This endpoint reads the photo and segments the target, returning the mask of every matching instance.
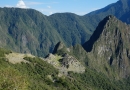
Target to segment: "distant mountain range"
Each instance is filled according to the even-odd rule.
[[[24,53],[29,52],[35,55],[42,56],[42,57],[47,55],[48,53],[53,51],[55,45],[60,41],[62,41],[67,46],[69,46],[77,44],[83,44],[87,41],[88,41],[93,32],[96,28],[99,22],[108,15],[113,15],[124,22],[128,23],[129,25],[130,21],[129,15],[130,9],[130,1],[128,0],[119,0],[119,1],[104,8],[90,13],[83,16],[79,16],[71,13],[60,13],[54,14],[50,16],[46,16],[39,12],[35,10],[29,9],[9,8],[0,8],[0,45],[1,47],[5,47],[11,49],[15,51]]]
[[[108,15],[114,15],[115,16],[122,21],[128,24],[130,24],[130,19],[129,15],[130,11],[130,0],[120,0],[115,3],[109,5],[103,8],[90,13],[85,16],[91,15],[89,16],[93,15],[91,16],[97,16],[98,19],[100,19],[104,18],[104,15],[106,17]]]

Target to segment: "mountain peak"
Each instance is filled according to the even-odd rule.
[[[115,16],[111,15],[108,16],[101,21],[96,29],[93,34],[87,42],[83,45],[84,49],[88,52],[91,52],[94,42],[97,41],[100,36],[100,35],[104,29],[105,28],[105,24],[106,26],[108,22],[109,23],[111,20],[116,19]]]
[[[109,72],[113,73],[114,72],[109,69],[111,68],[115,68],[115,72],[114,70],[115,76],[118,72],[119,76],[119,77],[124,78],[129,76],[130,74],[129,69],[130,71],[130,63],[129,65],[130,56],[129,51],[130,53],[130,45],[129,47],[130,41],[129,42],[130,38],[130,27],[127,25],[123,23],[115,17],[110,15],[111,16],[108,16],[101,21],[93,34],[88,42],[86,42],[83,46],[88,53],[89,51],[89,53],[88,57],[92,60],[91,67],[96,69],[98,71],[105,72],[103,73]],[[105,69],[106,71],[102,70],[104,69],[103,65],[104,66],[108,67]],[[98,64],[98,65],[93,64],[95,63]],[[112,74],[109,76],[113,76]]]
[[[69,52],[69,48],[66,47],[63,42],[58,42],[55,46],[54,51],[53,49],[53,54],[63,55]]]

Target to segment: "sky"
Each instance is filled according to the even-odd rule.
[[[35,9],[41,12],[46,15],[50,15],[56,13],[63,13],[67,12],[74,13],[78,15],[84,15],[90,12],[104,7],[110,4],[117,2],[119,0],[0,0],[0,7],[11,7],[26,8],[30,8]]]

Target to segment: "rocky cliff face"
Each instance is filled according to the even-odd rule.
[[[102,72],[107,75],[110,76],[111,76],[117,79],[122,78],[128,77],[130,74],[130,45],[129,47],[130,41],[130,26],[123,23],[117,19],[113,16],[107,16],[104,20],[100,22],[97,28],[91,37],[90,40],[83,45],[84,49],[88,52],[89,63],[89,67],[90,67],[98,71],[98,72]]]

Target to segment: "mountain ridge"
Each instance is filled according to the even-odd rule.
[[[100,31],[100,33],[94,33],[91,37],[95,37],[95,34],[99,34],[93,42],[93,47],[91,51],[92,52],[86,52],[81,45],[72,46],[68,48],[63,44],[65,43],[60,42],[55,46],[54,53],[52,53],[56,55],[49,54],[46,58],[45,60],[42,58],[35,57],[31,55],[28,56],[23,54],[16,54],[19,56],[12,56],[15,54],[10,51],[5,50],[0,48],[0,73],[0,88],[3,89],[10,88],[8,89],[13,89],[15,88],[25,90],[25,89],[30,90],[37,90],[35,89],[42,90],[44,89],[53,90],[61,89],[66,90],[91,90],[89,89],[96,90],[129,90],[130,82],[129,84],[130,77],[129,79],[130,71],[130,64],[129,60],[130,55],[129,53],[130,48],[129,44],[130,36],[129,38],[130,31],[129,33],[130,26],[122,22],[115,17],[113,16],[107,16],[99,25],[95,31],[95,32]],[[15,63],[11,62],[13,58],[20,59],[20,61]]]
[[[112,15],[108,16],[101,21],[96,29],[93,34],[87,42],[83,44],[84,49],[88,52],[92,52],[91,51],[93,47],[94,41],[95,43],[98,39],[103,30],[104,27],[102,26],[106,25],[107,21],[111,19],[109,18],[113,17],[111,16]],[[97,31],[97,29],[98,29],[98,30]]]
[[[105,7],[106,11],[95,11],[90,13],[83,16],[79,16],[72,13],[63,13],[55,14],[48,16],[44,15],[38,11],[31,9],[10,8],[0,8],[0,20],[1,18],[0,27],[0,33],[1,31],[0,38],[0,46],[3,47],[11,49],[17,52],[27,53],[30,52],[31,54],[40,56],[45,57],[48,53],[52,53],[53,50],[55,45],[60,41],[64,43],[67,47],[76,45],[77,44],[83,44],[87,41],[88,41],[90,37],[96,28],[98,24],[102,19],[111,14],[115,16],[119,19],[128,24],[130,23],[129,13],[130,11],[129,7],[129,3],[127,3],[125,10],[124,8],[125,4],[122,4],[120,0],[117,2],[112,4],[108,7]],[[129,2],[129,0],[125,0],[125,1],[122,0],[122,2]],[[117,13],[118,9],[120,9],[119,12],[118,11]]]
[[[129,7],[129,3],[125,3],[130,0],[121,0],[116,3],[111,5],[104,10],[104,12],[91,12],[95,15],[86,14],[88,15],[80,16],[73,14],[68,13],[60,14],[54,14],[50,16],[46,16],[35,10],[29,9],[7,8],[0,8],[0,47],[10,48],[14,51],[25,53],[24,54],[14,53],[12,51],[0,48],[0,89],[6,89],[13,90],[11,89],[32,90],[44,90],[42,89],[51,90],[129,90],[130,88],[130,30],[129,20]],[[114,14],[115,16],[111,15],[107,16],[109,14]],[[115,11],[120,9],[120,12]],[[126,7],[123,5],[128,4]],[[49,53],[51,53],[47,56],[46,55]],[[125,21],[127,23],[122,23]],[[98,27],[95,29],[96,25]],[[47,58],[42,58],[45,56]],[[27,53],[32,53],[30,54],[26,54]]]
[[[89,64],[90,68],[92,68],[100,72],[102,72],[107,75],[111,77],[113,77],[117,79],[121,78],[125,78],[129,77],[130,73],[129,70],[130,70],[129,53],[129,48],[130,50],[129,43],[129,32],[130,26],[124,23],[119,20],[114,16],[108,16],[102,21],[101,22],[97,28],[92,36],[91,35],[90,41],[86,42],[83,46],[86,50],[88,53],[87,55],[89,59]],[[102,22],[105,22],[105,26],[101,25]],[[101,31],[101,33],[94,33],[98,31]],[[91,47],[91,49],[89,52],[89,47]],[[99,35],[98,37],[94,37],[97,35]],[[99,27],[101,28],[98,28]],[[92,46],[89,46],[90,45]]]
[[[99,19],[101,20],[97,22],[99,22],[104,18],[109,15],[114,15],[115,16],[122,21],[128,24],[130,23],[129,21],[130,19],[128,16],[128,14],[127,17],[128,20],[122,20],[126,18],[126,17],[121,17],[125,14],[127,14],[129,13],[130,9],[129,10],[130,6],[130,3],[129,5],[130,1],[128,0],[120,0],[115,3],[109,5],[101,9],[91,12],[85,15],[88,16],[86,15],[91,16],[91,15],[98,18]]]

